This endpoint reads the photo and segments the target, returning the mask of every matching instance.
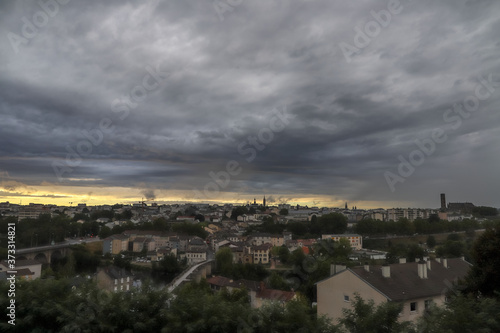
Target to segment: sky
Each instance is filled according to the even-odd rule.
[[[130,203],[142,200],[161,202],[228,202],[243,203],[266,196],[268,204],[287,203],[313,206],[373,208],[410,207],[439,208],[439,193],[446,193],[447,201],[499,207],[500,123],[500,0],[397,1],[267,0],[100,1],[10,0],[0,2],[0,201],[15,203],[79,204]]]

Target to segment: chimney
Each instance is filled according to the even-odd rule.
[[[347,269],[345,264],[331,264],[330,269],[330,276],[332,276],[341,272]]]
[[[442,259],[443,265],[446,269],[447,268],[448,268],[447,258],[444,258]]]
[[[388,264],[384,264],[382,267],[382,274],[384,278],[390,278],[390,266]]]
[[[418,274],[421,279],[427,279],[427,267],[426,263],[422,260],[421,259],[418,263]]]
[[[406,258],[399,258],[399,263],[401,264],[405,264],[406,262]]]
[[[370,270],[368,262],[365,262],[364,266],[364,270],[368,272],[370,272]]]

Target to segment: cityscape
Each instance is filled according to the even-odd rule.
[[[0,276],[1,332],[110,332],[365,333],[500,332],[500,144],[500,0],[388,0],[382,1],[282,0],[82,1],[60,0],[6,1],[0,2]]]

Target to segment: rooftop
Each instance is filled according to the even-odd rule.
[[[347,269],[393,301],[401,301],[411,299],[434,296],[442,294],[445,290],[449,289],[452,284],[458,278],[463,278],[468,272],[471,264],[459,258],[447,259],[447,269],[443,264],[433,260],[431,262],[431,269],[427,271],[427,279],[420,278],[418,274],[418,263],[414,262],[402,264],[390,264],[390,277],[387,278],[382,275],[382,266],[378,265],[369,267],[369,272],[362,267],[356,267]],[[337,274],[346,273],[343,272]]]

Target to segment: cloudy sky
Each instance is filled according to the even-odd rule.
[[[343,206],[346,201],[361,208],[392,207],[439,207],[439,193],[446,193],[448,201],[469,201],[479,205],[500,206],[499,191],[500,139],[500,2],[495,0],[397,1],[268,0],[98,1],[53,1],[5,0],[0,5],[0,201],[54,203],[58,204],[136,202],[143,198],[165,201],[244,202],[267,195],[268,201],[321,206]]]

